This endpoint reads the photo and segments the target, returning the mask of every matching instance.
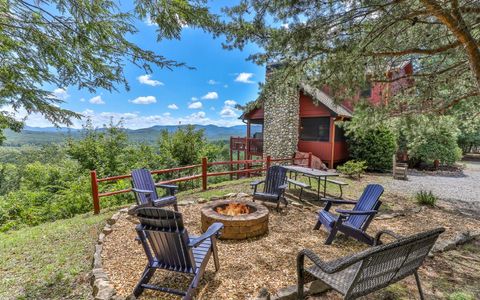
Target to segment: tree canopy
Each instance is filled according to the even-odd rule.
[[[0,0],[0,107],[0,128],[20,129],[23,124],[4,108],[8,106],[17,111],[24,108],[27,113],[38,112],[54,124],[71,124],[71,119],[80,116],[75,112],[64,109],[59,106],[63,101],[44,86],[52,86],[62,88],[73,86],[93,92],[100,88],[110,91],[117,90],[119,86],[129,87],[124,75],[124,66],[128,61],[150,73],[153,66],[168,68],[184,66],[184,63],[171,60],[153,51],[143,49],[129,40],[128,36],[136,34],[135,20],[148,18],[159,25],[157,29],[158,40],[165,38],[179,38],[182,27],[186,25],[203,28],[209,30],[217,18],[209,12],[206,1],[202,0],[174,0],[170,1],[136,0],[134,10],[122,9],[119,2],[112,0],[91,1],[87,0],[45,0],[39,1],[17,0]]]
[[[473,108],[478,111],[480,102],[480,2],[470,0],[366,0],[282,1],[243,0],[239,5],[224,9],[229,18],[222,29],[228,33],[227,48],[241,48],[253,41],[265,50],[250,56],[257,63],[281,62],[287,65],[280,76],[297,76],[302,80],[319,87],[327,85],[333,90],[342,92],[338,100],[353,96],[366,85],[391,83],[405,81],[414,82],[390,99],[385,107],[389,115],[424,113],[446,113],[461,102],[474,103]],[[395,77],[387,76],[388,72],[410,61],[414,68],[413,73]]]

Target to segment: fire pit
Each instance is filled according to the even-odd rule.
[[[215,222],[220,222],[224,224],[224,228],[222,231],[221,239],[234,239],[238,240],[263,235],[268,231],[268,220],[269,210],[264,206],[255,202],[251,202],[232,200],[226,200],[222,201],[216,201],[203,207],[201,210],[201,214],[202,232],[206,231],[209,226]]]

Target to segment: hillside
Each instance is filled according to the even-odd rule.
[[[78,138],[81,136],[81,130],[77,129],[46,127],[48,128],[32,127],[27,127],[19,133],[17,133],[10,130],[5,130],[6,141],[4,143],[5,146],[19,146],[27,144],[36,145],[40,145],[52,143],[59,143],[64,141],[67,137]],[[198,129],[203,129],[205,132],[205,136],[209,141],[222,140],[226,140],[230,138],[230,136],[245,136],[246,132],[246,125],[240,125],[229,127],[222,127],[214,125],[194,125]],[[176,131],[178,128],[187,125],[174,125],[164,126],[158,125],[153,127],[138,129],[125,129],[129,137],[130,141],[138,143],[138,142],[153,143],[157,140],[161,130],[167,130],[171,132]]]

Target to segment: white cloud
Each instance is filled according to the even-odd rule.
[[[204,119],[206,118],[206,113],[202,111],[199,112],[195,113],[194,113],[190,115],[191,118],[195,118]]]
[[[191,97],[192,102],[193,101],[197,101],[199,99],[196,97]]]
[[[173,110],[177,110],[180,108],[175,104],[174,103],[169,105],[168,104],[168,108]]]
[[[232,107],[236,105],[237,104],[236,101],[232,100],[227,100],[223,103],[227,106],[231,106]]]
[[[287,23],[285,23],[280,26],[284,28],[284,29],[288,29],[289,28],[289,24]]]
[[[140,96],[129,102],[136,104],[140,104],[144,105],[149,104],[156,103],[157,101],[155,96]]]
[[[164,115],[162,116],[168,116],[166,117],[171,116],[171,113],[170,112],[166,112],[162,114]]]
[[[207,83],[210,85],[215,85],[221,83],[212,79],[210,79]]]
[[[83,98],[80,98],[80,102],[85,102],[86,101],[85,98],[81,97]]]
[[[241,72],[243,73],[239,73],[235,80],[236,82],[247,83],[254,83],[254,81],[250,80],[253,76],[253,73],[247,73]]]
[[[238,117],[237,110],[233,107],[236,105],[236,101],[232,100],[227,100],[224,102],[224,106],[220,112],[221,113],[219,113],[222,118],[233,118]]]
[[[151,86],[155,86],[164,85],[164,83],[160,82],[161,81],[151,79],[151,75],[149,74],[145,74],[147,75],[142,75],[136,78],[142,84],[150,85]]]
[[[62,100],[66,100],[70,95],[68,94],[67,89],[60,88],[56,88],[52,93],[52,96],[55,98]]]
[[[225,107],[221,110],[220,115],[221,117],[226,118],[232,118],[237,117],[237,115],[235,111],[230,107]]]
[[[197,101],[198,102],[193,102],[189,104],[188,108],[191,109],[201,109],[203,106],[201,102]]]
[[[102,96],[94,96],[96,97],[92,97],[89,101],[90,103],[95,104],[105,104],[105,103],[101,97]]]
[[[208,100],[218,99],[218,93],[216,92],[209,92],[200,98],[205,99],[210,99]]]

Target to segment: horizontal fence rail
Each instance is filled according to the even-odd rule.
[[[258,173],[266,171],[272,163],[289,162],[294,164],[296,160],[303,160],[306,158],[278,158],[272,159],[269,155],[265,159],[245,160],[210,162],[209,163],[207,157],[202,158],[202,163],[194,165],[158,170],[153,170],[149,173],[153,175],[164,174],[169,174],[180,171],[200,169],[200,174],[196,174],[157,182],[161,184],[167,184],[183,182],[201,179],[202,183],[202,190],[207,190],[208,177],[222,176],[238,174],[244,174],[248,176],[253,173]],[[114,191],[99,193],[99,183],[110,182],[131,178],[131,174],[121,175],[102,178],[98,178],[96,170],[90,171],[91,181],[91,186],[94,214],[98,214],[100,211],[100,198],[105,197],[128,193],[132,191],[131,188]],[[228,165],[231,167],[237,165],[237,170],[214,172],[208,172],[208,168],[214,166],[218,166],[220,165]],[[308,163],[308,167],[311,167],[312,158],[312,154],[309,152]],[[261,163],[263,167],[257,168],[251,168],[253,164],[258,164]],[[244,165],[245,169],[240,169],[239,165]]]

